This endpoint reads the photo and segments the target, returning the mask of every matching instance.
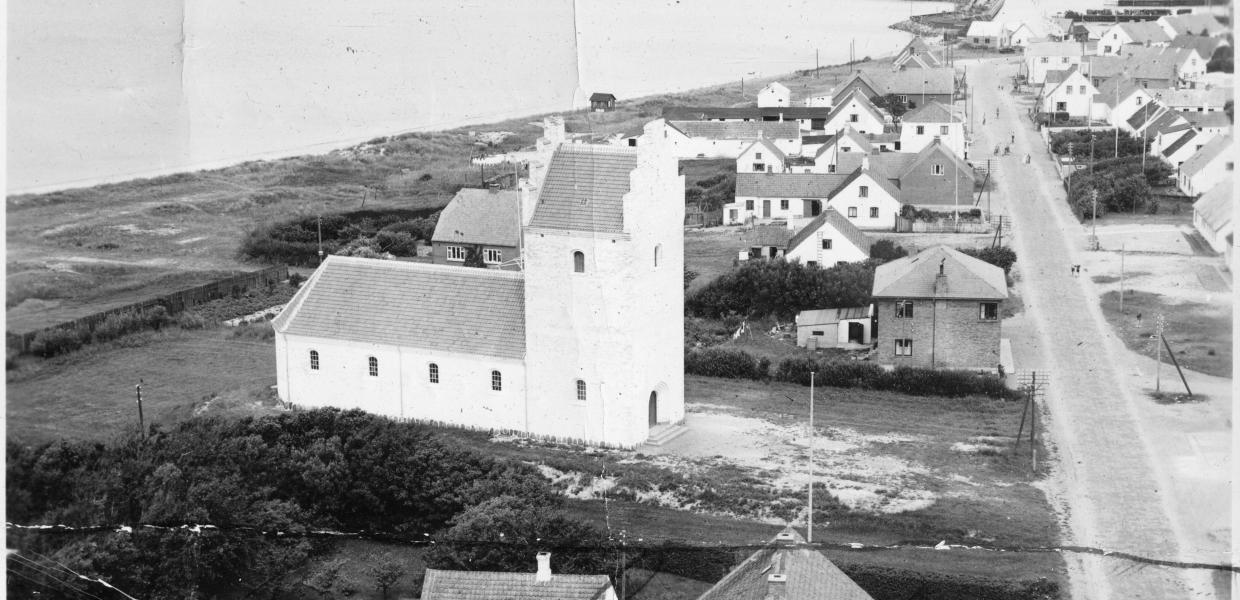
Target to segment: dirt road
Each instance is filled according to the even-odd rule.
[[[1049,414],[1048,431],[1057,456],[1048,490],[1063,515],[1068,543],[1163,559],[1226,562],[1226,542],[1203,549],[1197,530],[1207,518],[1191,516],[1178,509],[1170,468],[1157,443],[1167,432],[1149,418],[1149,401],[1130,380],[1137,359],[1109,330],[1088,277],[1072,277],[1070,269],[1086,251],[1087,231],[1070,214],[1051,161],[1026,113],[1030,101],[1010,94],[1010,80],[1018,65],[1011,59],[966,62],[974,94],[975,126],[985,114],[989,125],[975,128],[972,162],[992,158],[992,147],[1011,145],[1011,156],[999,157],[998,180],[1002,209],[1015,220],[1014,247],[1018,254],[1022,296],[1028,316],[1027,336],[1012,338],[1018,368],[1045,370],[1051,375],[1045,410]],[[1215,597],[1210,571],[1140,566],[1110,558],[1068,556],[1074,598],[1157,599]],[[1220,490],[1205,485],[1206,493],[1218,494]],[[1023,164],[1027,153],[1032,163]]]

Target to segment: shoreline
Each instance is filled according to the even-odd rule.
[[[372,134],[352,137],[344,140],[331,141],[233,158],[221,159],[184,166],[153,169],[116,175],[84,178],[66,182],[7,191],[5,195],[8,199],[90,189],[95,187],[127,183],[177,175],[219,170],[251,162],[271,162],[307,156],[322,156],[361,145],[373,139],[420,133],[435,133],[456,131],[467,128],[481,128],[514,120],[539,120],[548,115],[567,114],[590,110],[584,106],[554,110],[516,114],[480,121],[467,117],[451,122],[403,129],[379,131]],[[624,102],[644,102],[658,97],[676,94],[690,94],[719,89],[732,85],[732,80],[681,89],[670,89],[629,99]],[[794,78],[814,69],[799,69],[769,77],[761,77],[751,80],[755,84]],[[858,59],[850,64],[859,64],[888,60],[894,57],[895,51],[877,56],[868,56],[869,61]],[[820,70],[848,66],[848,62],[819,66]],[[917,0],[936,3],[942,0]],[[898,30],[896,23],[888,27]]]

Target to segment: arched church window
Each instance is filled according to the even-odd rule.
[[[378,363],[377,358],[373,357],[368,357],[369,375],[373,377],[378,377]]]
[[[658,268],[659,267],[661,258],[661,244],[657,244],[654,248],[653,255],[653,267]]]
[[[577,400],[582,401],[587,401],[587,392],[586,383],[582,380],[578,379],[576,382],[576,390]]]
[[[435,384],[439,383],[439,366],[435,363],[430,363],[428,368],[429,374],[429,382]]]
[[[585,256],[583,252],[579,251],[573,251],[573,260],[574,272],[579,273],[584,273],[585,269]]]
[[[491,370],[491,385],[493,391],[502,391],[502,373],[498,370]]]
[[[311,370],[319,370],[320,363],[320,359],[319,354],[317,350],[310,350],[309,353],[310,366]]]

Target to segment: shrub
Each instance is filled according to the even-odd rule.
[[[762,364],[746,351],[717,348],[708,348],[685,352],[685,374],[736,379],[763,379]],[[769,360],[765,364],[769,372]]]
[[[907,256],[908,252],[901,246],[888,239],[882,239],[871,245],[870,252],[870,257],[874,259],[886,262]]]
[[[198,313],[190,311],[182,311],[175,319],[176,325],[182,329],[191,330],[203,329],[206,325],[206,320]]]
[[[1012,266],[1016,261],[1017,257],[1015,251],[1006,246],[1001,246],[997,247],[986,247],[978,249],[962,249],[961,252],[967,255],[977,258],[995,266],[1002,268],[1005,273],[1009,273]]]
[[[776,369],[775,380],[809,386],[813,371],[815,384],[826,386],[846,388],[861,388],[895,392],[917,396],[935,396],[958,397],[973,395],[982,395],[998,398],[1014,398],[1019,394],[1009,389],[997,376],[966,371],[937,370],[900,366],[890,371],[872,363],[862,362],[832,362],[820,361],[812,357],[790,357],[782,360]]]
[[[299,288],[302,282],[306,281],[306,277],[298,273],[290,273],[288,281],[289,285],[294,288]]]
[[[880,262],[872,260],[860,263],[847,263],[826,269],[778,259],[749,261],[713,281],[686,299],[686,309],[693,315],[712,318],[718,318],[731,314],[757,318],[773,315],[782,319],[789,319],[802,310],[829,307],[861,306],[868,303],[872,289],[874,268]]]
[[[379,250],[397,256],[413,257],[417,255],[417,247],[416,240],[411,233],[404,231],[391,231],[381,230],[375,235],[374,240]]]
[[[274,328],[268,320],[260,323],[250,324],[248,323],[240,325],[234,328],[229,337],[233,339],[244,339],[269,340],[274,338]]]
[[[43,357],[49,357],[78,350],[90,339],[90,331],[84,328],[56,328],[38,332],[32,341],[30,347],[30,352]]]

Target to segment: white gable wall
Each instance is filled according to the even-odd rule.
[[[917,153],[932,143],[936,137],[940,138],[940,143],[958,156],[963,158],[965,146],[962,123],[943,122],[945,123],[906,123],[901,125],[901,152],[912,153]]]
[[[790,106],[790,90],[781,84],[775,83],[771,83],[760,90],[757,96],[757,105],[760,107],[785,107]]]
[[[1080,65],[1084,61],[1080,53],[1071,55],[1051,56],[1030,56],[1025,59],[1030,84],[1042,84],[1045,80],[1047,72],[1053,70],[1066,70],[1075,65]]]
[[[864,249],[858,248],[847,238],[841,234],[825,220],[821,227],[812,235],[797,246],[786,253],[785,258],[790,261],[795,260],[805,264],[815,264],[824,268],[829,268],[841,262],[854,262],[863,261],[869,258],[868,248]],[[829,241],[830,249],[824,248],[824,241]]]
[[[1046,93],[1041,100],[1041,112],[1066,112],[1073,117],[1085,117],[1090,115],[1091,106],[1096,99],[1097,91],[1087,78],[1078,71],[1072,74],[1069,78]]]
[[[1137,110],[1146,105],[1153,99],[1147,91],[1141,89],[1137,89],[1127,97],[1122,99],[1114,108],[1108,108],[1106,116],[1107,120],[1114,126],[1116,126],[1126,131],[1131,131],[1131,128],[1127,126],[1127,121]]]
[[[839,190],[837,194],[827,202],[826,207],[832,208],[844,216],[861,230],[894,230],[895,219],[902,207],[902,203],[887,193],[885,189],[877,184],[869,174],[863,174]],[[867,187],[867,197],[861,197],[861,186]]]
[[[883,120],[876,118],[870,111],[863,108],[858,98],[854,95],[839,109],[837,114],[825,124],[825,131],[829,133],[842,130],[849,126],[862,133],[883,133]]]
[[[785,164],[779,157],[764,146],[755,144],[744,150],[737,159],[736,173],[761,173],[765,172],[780,173],[785,171]]]

